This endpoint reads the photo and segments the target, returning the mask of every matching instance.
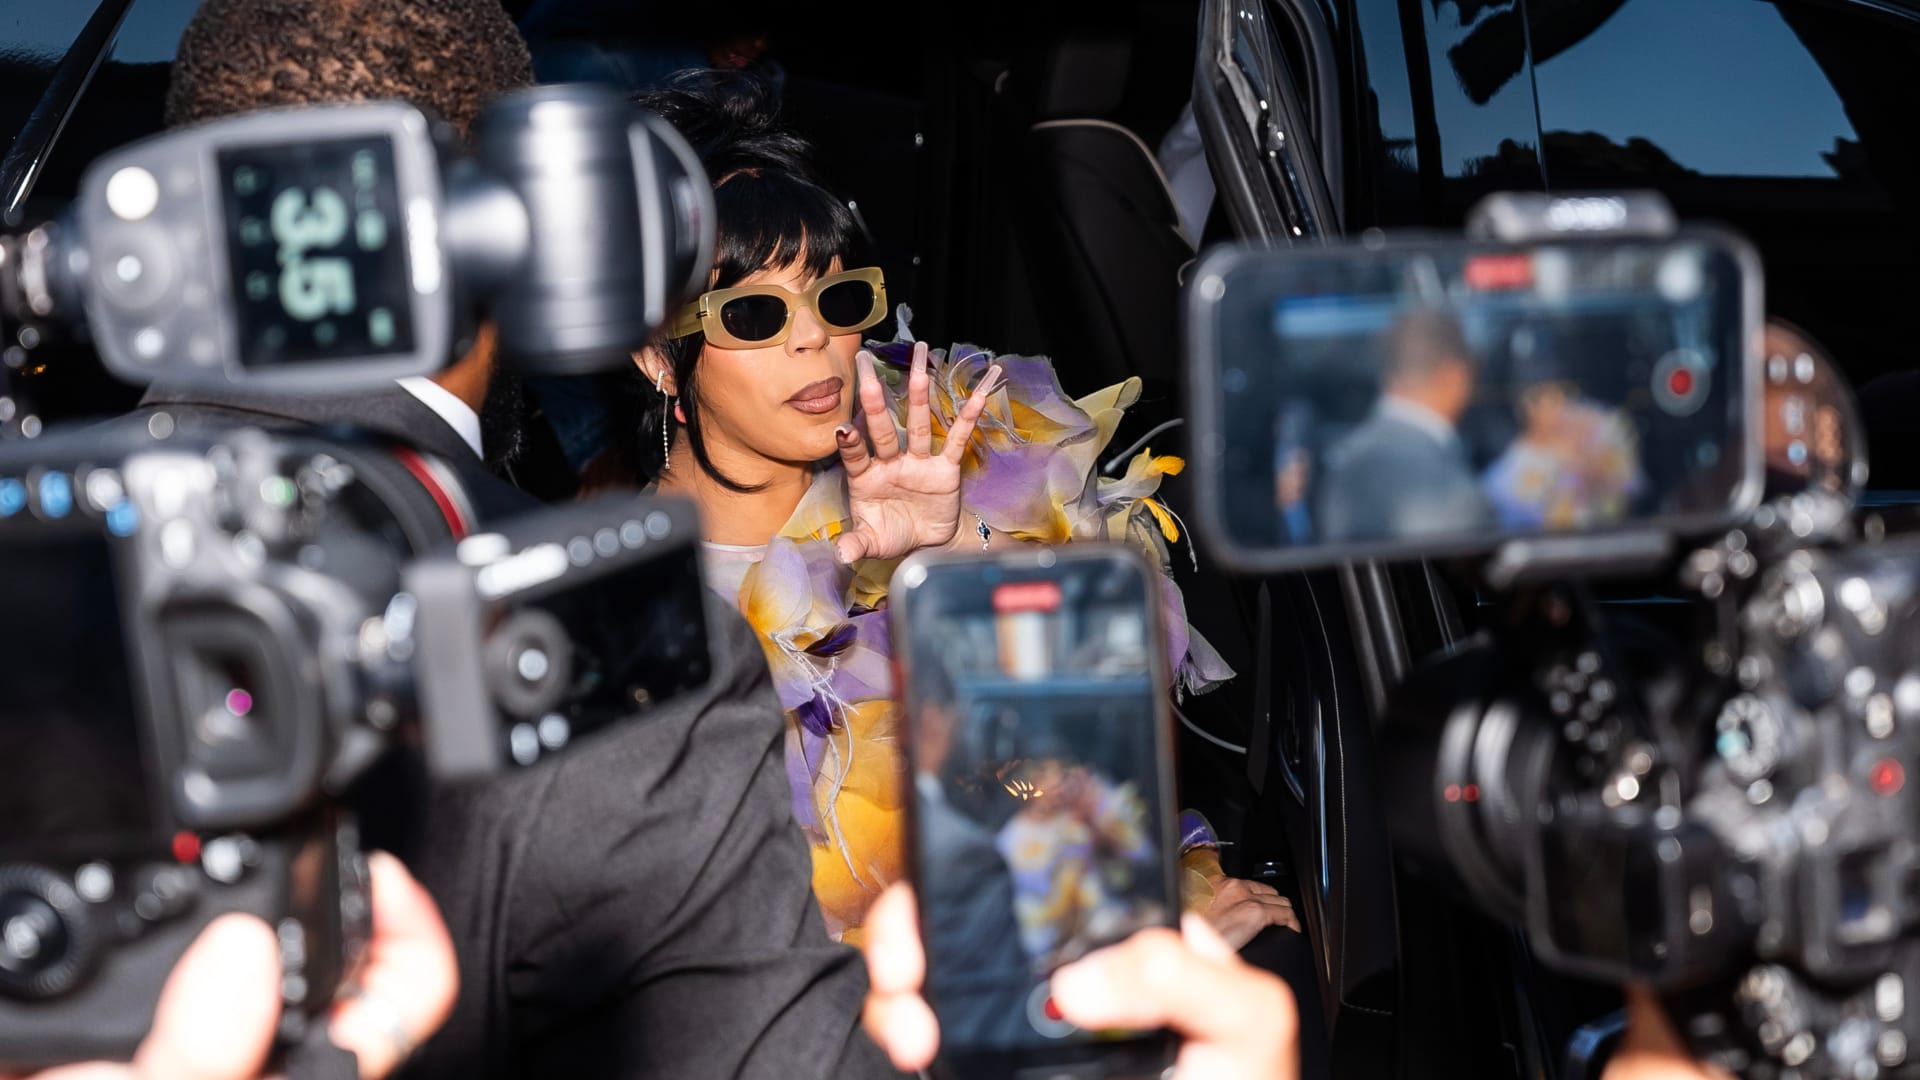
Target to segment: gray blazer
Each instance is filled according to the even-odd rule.
[[[1495,519],[1459,439],[1441,439],[1433,432],[1386,412],[1377,413],[1330,449],[1316,510],[1323,540],[1371,540],[1471,534],[1492,529]]]

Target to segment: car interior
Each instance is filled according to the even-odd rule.
[[[1146,390],[1112,446],[1184,452],[1179,299],[1183,273],[1202,247],[1222,241],[1302,245],[1391,220],[1355,164],[1379,134],[1366,123],[1371,95],[1355,27],[1433,25],[1442,0],[1160,0],[888,4],[858,0],[821,12],[759,5],[752,30],[769,43],[759,63],[779,68],[788,118],[819,147],[819,165],[872,233],[891,295],[913,308],[913,333],[937,347],[959,342],[1054,358],[1063,386],[1074,395],[1137,376]],[[1482,600],[1429,564],[1365,565],[1256,579],[1226,574],[1183,536],[1173,562],[1192,619],[1240,675],[1223,690],[1182,703],[1181,778],[1185,803],[1205,811],[1226,838],[1228,872],[1270,881],[1292,896],[1304,920],[1333,1076],[1595,1076],[1620,1026],[1617,991],[1550,972],[1534,961],[1520,935],[1395,864],[1384,819],[1376,729],[1390,688],[1417,663],[1471,637]],[[73,192],[80,169],[101,151],[159,129],[169,53],[194,0],[109,0],[0,16],[0,125],[9,140],[0,163],[0,198],[9,224],[50,215]],[[119,411],[136,398],[77,349],[36,352],[32,368],[9,373],[48,422]],[[1199,237],[1188,236],[1155,149],[1191,104],[1218,195]],[[1557,49],[1595,32],[1623,3],[1544,5]],[[1460,198],[1432,196],[1425,225],[1457,226]],[[1173,480],[1165,491],[1171,509],[1190,521],[1191,495]],[[1405,49],[1415,80],[1432,75],[1416,41]],[[1507,16],[1511,0],[1447,4]],[[1809,11],[1808,35],[1842,33]],[[1460,85],[1487,98],[1500,89],[1485,78]],[[1618,186],[1615,174],[1580,177]]]

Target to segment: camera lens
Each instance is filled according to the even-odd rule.
[[[1498,915],[1516,921],[1524,915],[1525,853],[1538,826],[1537,813],[1556,749],[1555,733],[1499,691],[1505,687],[1498,658],[1488,650],[1469,650],[1426,668],[1408,679],[1389,711],[1390,727],[1383,744],[1389,825],[1400,856],[1458,887],[1471,899]]]

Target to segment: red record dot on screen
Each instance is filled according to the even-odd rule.
[[[1043,1012],[1047,1019],[1056,1022],[1064,1021],[1064,1016],[1053,998],[1049,996],[1043,1004]]]
[[[1883,758],[1874,764],[1869,773],[1869,782],[1873,790],[1879,795],[1888,796],[1895,794],[1904,786],[1904,768],[1892,758]]]
[[[1683,398],[1691,394],[1695,388],[1696,380],[1693,372],[1685,368],[1677,368],[1668,376],[1668,389],[1674,396]]]

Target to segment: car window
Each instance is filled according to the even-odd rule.
[[[1909,105],[1920,92],[1920,22],[1859,4],[1777,0],[1568,0],[1533,6],[1529,17],[1544,165],[1553,189],[1642,186],[1664,190],[1684,217],[1725,221],[1755,241],[1766,268],[1768,309],[1800,325],[1833,352],[1861,398],[1867,418],[1875,487],[1920,487],[1920,456],[1910,449],[1919,430],[1920,381],[1906,314],[1920,285],[1920,150],[1915,141]]]
[[[54,212],[72,197],[85,166],[105,151],[156,132],[162,127],[169,68],[180,36],[199,0],[136,0],[121,24],[107,61],[99,68],[54,147],[28,205],[28,219]]]
[[[180,36],[199,0],[135,0],[123,19],[106,62],[101,64],[52,148],[21,213],[25,223],[53,217],[72,199],[85,166],[106,151],[161,129],[170,63]],[[65,0],[37,5],[10,4],[0,20],[0,121],[9,145],[39,101],[54,73],[96,5]],[[49,423],[122,411],[136,401],[139,389],[110,378],[83,344],[58,340],[37,350],[34,365],[11,376],[8,387],[32,403],[32,411]]]
[[[0,145],[9,148],[52,77],[53,71],[92,13],[93,3],[71,2],[46,4],[13,4],[0,14]]]

